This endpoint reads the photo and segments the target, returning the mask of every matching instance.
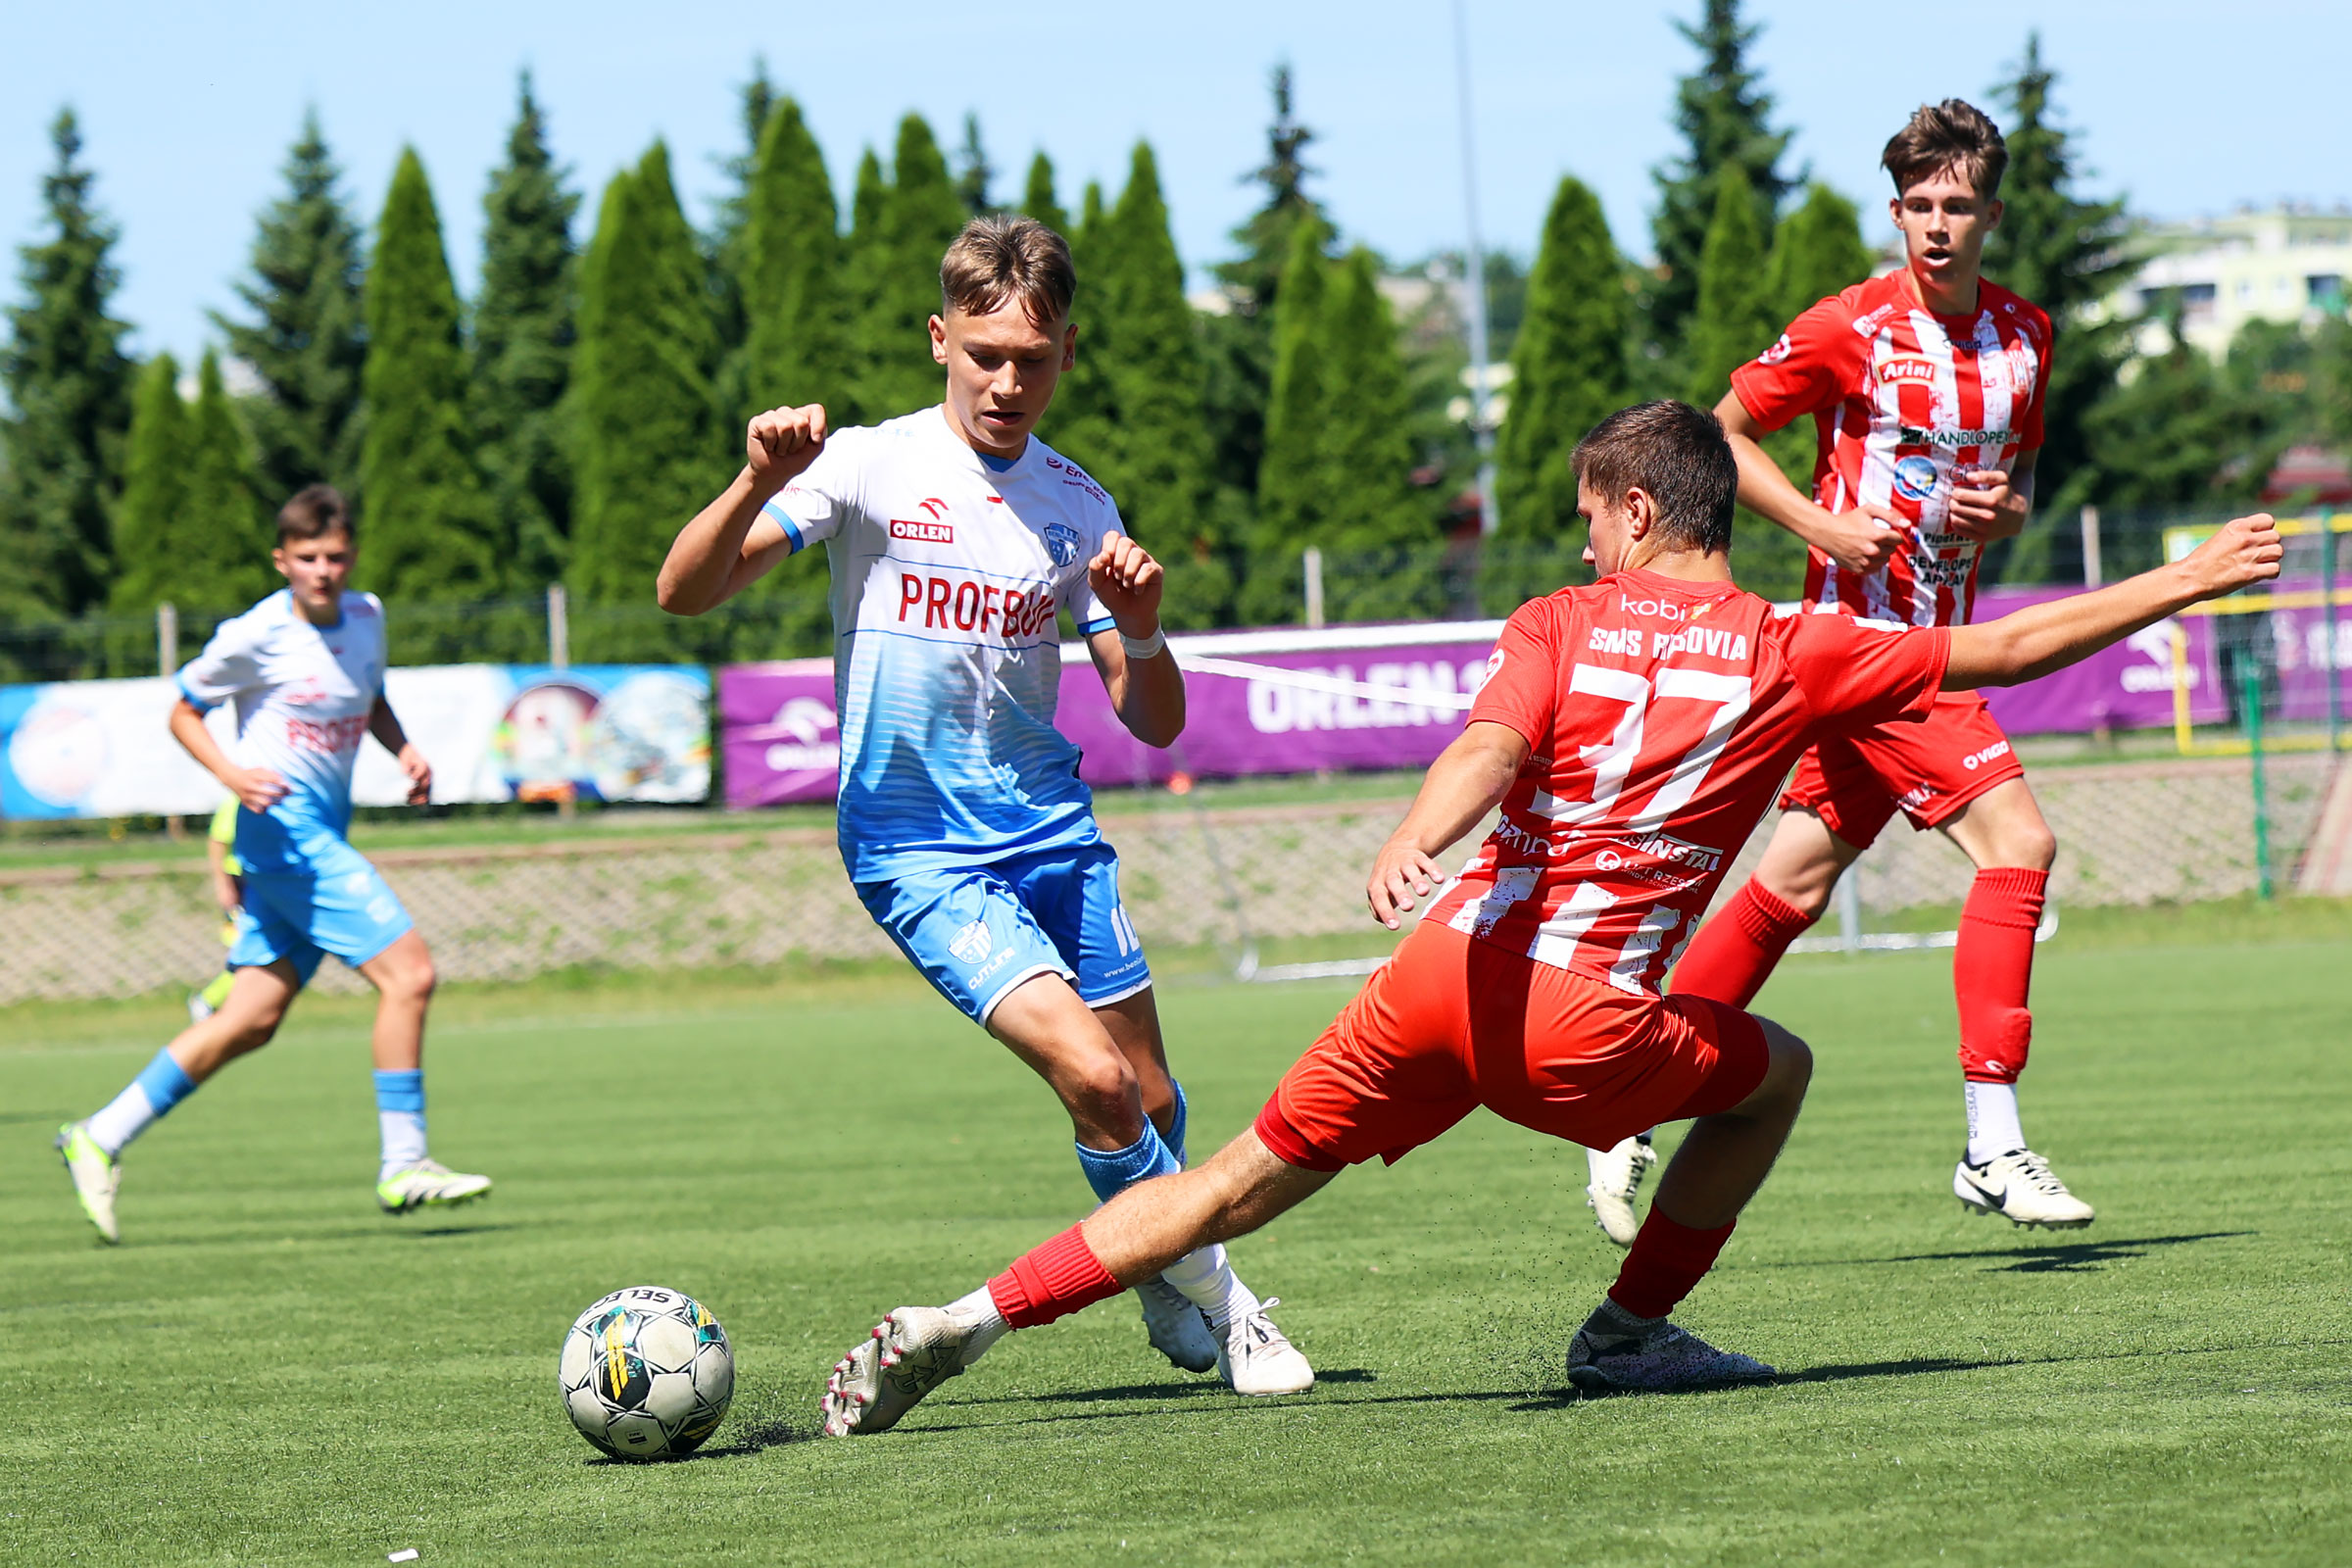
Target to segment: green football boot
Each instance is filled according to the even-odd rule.
[[[120,1238],[115,1212],[115,1200],[120,1179],[120,1161],[92,1139],[84,1122],[65,1124],[54,1140],[85,1214],[105,1242],[118,1245]]]
[[[380,1206],[388,1213],[403,1214],[430,1206],[456,1206],[489,1195],[493,1184],[487,1175],[456,1173],[432,1159],[423,1159],[399,1168],[376,1185],[375,1193]]]

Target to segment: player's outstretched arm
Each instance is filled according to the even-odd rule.
[[[1507,725],[1484,720],[1471,722],[1431,766],[1406,817],[1379,852],[1367,881],[1367,902],[1374,918],[1392,930],[1401,928],[1402,916],[1446,880],[1435,858],[1477,825],[1506,795],[1530,753],[1528,740]]]
[[[369,732],[395,759],[410,783],[406,802],[414,807],[429,804],[432,775],[429,762],[406,736],[405,731],[384,697],[379,693],[371,709],[368,723]]]
[[[2190,556],[2103,589],[2027,609],[1990,622],[1953,628],[1943,690],[1958,690],[2022,683],[2066,666],[2185,608],[2278,576],[2283,550],[2272,515],[2263,514],[2231,520]]]
[[[761,517],[761,508],[820,456],[828,433],[822,406],[771,409],[754,417],[747,426],[746,465],[724,491],[695,516],[675,538],[657,579],[657,601],[664,611],[683,615],[700,615],[742,590],[791,551],[782,529]]]
[[[1866,503],[1845,514],[1833,513],[1815,503],[1792,484],[1759,442],[1768,432],[1733,391],[1727,392],[1714,411],[1722,423],[1739,468],[1738,499],[1741,505],[1782,526],[1848,570],[1868,574],[1886,565],[1897,548],[1906,519],[1890,509]]]
[[[276,773],[268,769],[246,769],[235,764],[223,753],[206,725],[202,713],[183,697],[176,701],[170,714],[169,727],[174,739],[248,808],[261,813],[286,795],[286,785]]]
[[[1164,586],[1163,567],[1129,536],[1108,534],[1089,566],[1090,588],[1116,623],[1115,630],[1098,632],[1090,639],[1089,648],[1118,717],[1131,734],[1148,746],[1165,748],[1176,740],[1184,728],[1187,713],[1185,685],[1175,659],[1165,646],[1158,613]]]

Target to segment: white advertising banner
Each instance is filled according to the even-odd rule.
[[[385,695],[408,735],[433,765],[435,803],[493,802],[571,795],[609,800],[701,801],[710,785],[709,678],[699,667],[587,666],[562,671],[525,665],[398,666],[386,672]],[[35,818],[210,814],[225,792],[170,735],[167,719],[178,690],[169,677],[0,687],[0,817]],[[354,779],[355,805],[395,806],[405,803],[408,784],[389,754],[371,740],[363,740]],[[233,741],[233,714],[226,705],[207,715],[208,726],[226,748]]]

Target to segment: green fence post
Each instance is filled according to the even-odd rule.
[[[2242,679],[2245,719],[2252,768],[2254,849],[2258,882],[2258,898],[2267,904],[2273,897],[2273,888],[2262,728],[2260,668],[2258,662],[2248,658]]]

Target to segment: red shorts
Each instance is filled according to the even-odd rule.
[[[1725,1111],[1752,1095],[1768,1067],[1766,1042],[1757,1021],[1739,1009],[1697,997],[1632,994],[1424,920],[1285,1076],[1254,1124],[1261,1141],[1287,1164],[1331,1171],[1380,1155],[1392,1162],[1446,1131],[1479,1105],[1539,1132],[1602,1150],[1658,1123]]]
[[[1869,847],[1898,807],[1918,830],[1938,826],[1995,785],[2023,776],[2023,768],[1984,700],[1973,691],[1939,693],[1928,714],[1918,721],[1896,721],[1821,740],[1804,753],[1779,803],[1783,809],[1801,808],[1814,812],[1835,835],[1857,848]]]

